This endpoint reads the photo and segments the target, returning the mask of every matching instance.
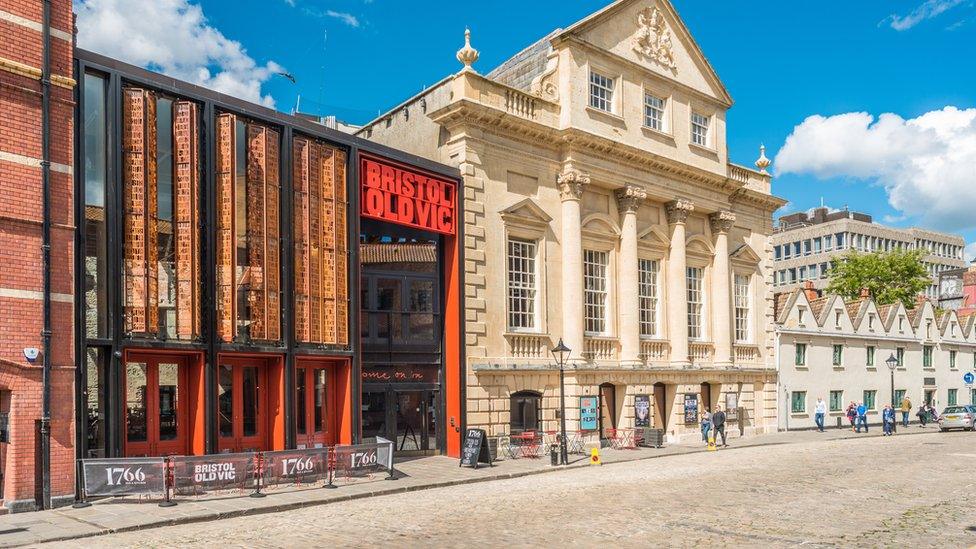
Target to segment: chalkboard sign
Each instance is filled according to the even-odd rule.
[[[480,429],[466,429],[466,435],[461,450],[460,466],[469,466],[476,469],[479,463],[486,463],[492,466],[492,462],[486,439],[486,434],[484,430]]]
[[[684,420],[685,424],[694,424],[698,423],[698,395],[693,393],[688,393],[684,395]]]

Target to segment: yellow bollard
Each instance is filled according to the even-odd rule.
[[[602,465],[602,463],[598,448],[592,448],[591,450],[590,465]]]
[[[710,451],[716,451],[717,447],[715,443],[715,438],[713,434],[709,432],[707,450]]]

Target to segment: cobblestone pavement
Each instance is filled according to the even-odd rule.
[[[894,546],[927,547],[964,546],[976,543],[976,510],[973,506],[971,470],[976,466],[976,436],[967,432],[918,436],[815,441],[797,444],[727,450],[572,470],[558,473],[392,495],[269,514],[115,534],[67,542],[62,546],[111,547],[202,547],[216,545],[240,547],[290,547],[326,544],[361,547],[392,544],[399,547],[444,546],[590,546],[609,543],[622,546],[779,546],[802,544],[821,546]]]

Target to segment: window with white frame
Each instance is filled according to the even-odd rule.
[[[510,239],[508,243],[508,325],[510,330],[518,331],[536,330],[536,306],[537,286],[536,265],[537,243],[533,241],[517,239]]]
[[[590,71],[590,106],[597,109],[607,112],[613,112],[614,79],[609,77],[604,76],[594,71]]]
[[[640,335],[649,337],[658,336],[657,314],[658,306],[658,284],[659,262],[655,260],[643,259],[639,259],[639,281]]]
[[[659,131],[665,131],[664,125],[665,103],[665,99],[656,96],[649,93],[645,93],[644,100],[644,125],[649,128]]]
[[[750,336],[749,323],[750,277],[746,275],[735,274],[734,279],[734,318],[735,340],[741,342],[749,341]]]
[[[700,339],[703,337],[702,320],[703,304],[703,281],[704,269],[696,267],[688,267],[686,270],[686,280],[688,311],[688,337],[691,339]]]
[[[602,334],[606,332],[607,305],[607,274],[608,256],[607,252],[591,250],[584,250],[584,274],[585,314],[584,323],[586,332],[590,334]]]
[[[691,115],[691,134],[693,143],[708,148],[709,126],[710,121],[708,117],[693,111]]]

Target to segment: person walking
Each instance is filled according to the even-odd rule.
[[[701,426],[702,439],[704,443],[708,444],[709,437],[709,433],[711,429],[712,423],[712,413],[706,409],[703,411],[700,428]]]
[[[868,427],[866,413],[867,415],[867,408],[862,402],[858,404],[856,409],[857,417],[857,421],[856,432],[860,433],[862,425],[863,426],[866,434],[868,431]]]
[[[882,414],[883,426],[883,430],[884,436],[892,436],[895,420],[895,412],[891,405],[886,404]]]
[[[925,428],[928,420],[928,412],[925,404],[919,406],[919,408],[916,414],[919,419],[920,425],[921,428]]]
[[[857,416],[856,409],[857,407],[855,402],[852,400],[846,410],[846,415],[849,421],[851,428],[852,432],[855,431],[856,418]]]
[[[727,447],[725,428],[726,416],[725,412],[722,411],[721,407],[716,406],[715,411],[712,415],[712,428],[714,432],[714,437],[717,445],[718,436],[721,435],[722,443],[722,447]]]
[[[908,427],[909,423],[909,415],[911,411],[912,407],[911,402],[906,393],[901,402],[900,409],[902,416],[902,421],[903,427]]]
[[[822,433],[824,432],[824,425],[825,417],[827,410],[827,406],[822,397],[818,397],[818,400],[815,409],[815,420],[818,431]]]

